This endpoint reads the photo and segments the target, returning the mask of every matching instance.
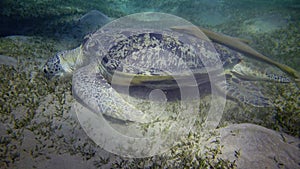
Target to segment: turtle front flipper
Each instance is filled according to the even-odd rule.
[[[237,77],[232,74],[226,74],[226,80],[225,84],[222,84],[221,87],[226,93],[227,97],[242,102],[252,105],[256,107],[268,107],[272,106],[272,105],[267,97],[261,93],[261,92],[255,81],[249,81],[243,80]]]
[[[73,76],[73,94],[76,100],[83,105],[95,113],[99,115],[100,113],[109,117],[127,122],[132,122],[147,123],[155,120],[147,114],[137,109],[124,100],[118,92],[114,89],[111,86],[101,74],[96,71],[97,66],[90,65],[82,68],[75,72]]]

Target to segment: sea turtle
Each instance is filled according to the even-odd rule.
[[[259,90],[252,81],[263,80],[282,82],[290,82],[290,79],[283,74],[279,75],[265,68],[257,67],[253,64],[244,61],[244,55],[217,42],[212,42],[203,34],[199,37],[177,31],[172,31],[170,28],[178,25],[168,25],[163,28],[143,27],[135,26],[122,28],[116,27],[113,22],[112,26],[102,28],[87,36],[81,45],[74,49],[61,52],[58,53],[47,61],[43,69],[45,74],[49,78],[75,72],[73,76],[73,94],[77,101],[94,111],[101,112],[107,116],[127,121],[147,122],[147,115],[136,109],[131,105],[127,103],[111,85],[112,81],[118,85],[142,86],[149,88],[157,88],[165,90],[169,90],[178,87],[173,77],[185,81],[190,74],[187,72],[191,71],[196,80],[198,85],[206,84],[211,80],[207,73],[215,72],[226,76],[226,81],[219,81],[216,85],[220,91],[228,91],[227,95],[234,99],[257,106],[269,106],[268,100]],[[225,72],[217,72],[215,66],[220,59]],[[191,85],[188,81],[181,84],[187,86]],[[143,23],[149,21],[138,20]]]

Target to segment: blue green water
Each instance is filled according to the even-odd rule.
[[[35,1],[31,0],[21,1],[16,1],[2,0],[0,7],[0,36],[14,35],[18,34],[27,35],[36,35],[53,37],[58,32],[68,31],[77,18],[92,10],[98,10],[112,18],[116,18],[139,12],[145,12],[149,11],[170,13],[188,20],[194,24],[214,30],[229,35],[249,39],[254,41],[253,45],[257,45],[255,49],[261,49],[270,55],[280,56],[275,59],[284,62],[299,70],[295,63],[299,63],[299,52],[294,50],[293,44],[299,44],[299,29],[300,11],[300,3],[296,0],[287,0],[283,1],[277,0],[270,1],[264,0],[234,0],[230,1],[222,0],[184,0],[174,1],[168,0],[166,1],[152,0],[141,1],[137,0],[124,0],[120,1],[106,0],[99,1],[95,0],[88,1],[72,0],[62,2],[57,0],[49,1]],[[269,45],[262,47],[261,44],[270,43],[270,41],[278,47],[279,51],[274,51],[274,48],[269,49]],[[289,60],[287,61],[281,51],[287,48],[292,48],[292,50],[288,49]],[[285,40],[289,41],[287,47]]]
[[[295,21],[299,20],[299,1],[295,0],[277,1],[257,0],[256,1],[244,0],[240,1],[236,0],[229,1],[223,0],[183,0],[173,1],[145,0],[147,1],[131,0],[114,1],[110,0],[93,0],[89,1],[71,0],[62,2],[57,0],[49,1],[32,1],[34,0],[16,1],[2,0],[0,8],[1,14],[1,24],[0,35],[11,34],[19,32],[30,33],[28,32],[34,33],[43,32],[44,26],[51,24],[53,22],[58,22],[73,15],[79,15],[95,9],[100,11],[109,16],[117,18],[123,16],[134,13],[151,11],[154,12],[161,12],[170,13],[184,18],[194,23],[203,26],[207,25],[212,26],[221,25],[230,22],[239,22],[268,13],[281,14],[289,20]]]

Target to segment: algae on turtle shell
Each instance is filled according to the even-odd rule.
[[[263,55],[252,48],[238,39],[234,38],[224,35],[219,34],[203,28],[200,28],[210,39],[217,42],[225,45],[246,54],[250,57],[252,57],[255,59],[257,59],[275,66],[279,68],[283,71],[287,73],[294,78],[295,82],[299,85],[300,85],[300,73],[288,66],[275,61]],[[173,27],[170,29],[181,31],[199,37],[197,38],[201,38],[203,37],[196,32],[200,30],[198,30],[192,27],[188,27],[182,26],[184,27]]]

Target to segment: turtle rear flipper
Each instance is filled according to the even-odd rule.
[[[265,63],[262,63],[252,59],[245,58],[244,60],[234,66],[231,71],[233,74],[241,79],[252,81],[266,81],[280,83],[290,83],[291,81],[290,77],[288,76],[283,72],[277,68]]]
[[[250,104],[256,107],[268,107],[272,106],[269,100],[266,96],[262,94],[255,81],[247,81],[240,79],[237,77],[230,75],[226,75],[226,82],[224,86],[222,87],[226,93],[227,97],[228,97],[235,100],[249,104]]]

